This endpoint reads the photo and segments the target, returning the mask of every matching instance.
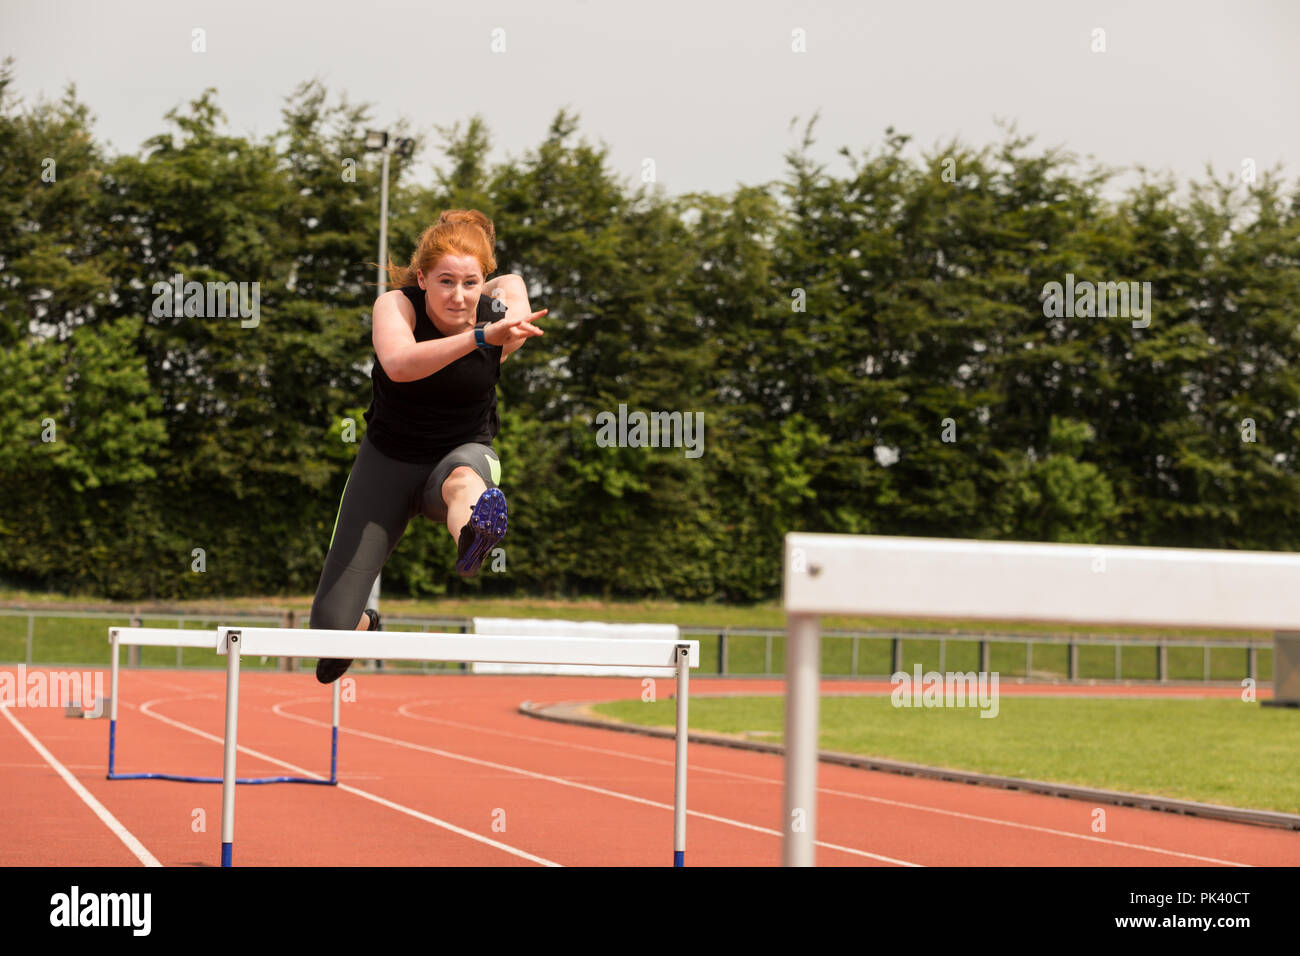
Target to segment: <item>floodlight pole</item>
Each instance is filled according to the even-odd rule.
[[[387,290],[386,282],[387,274],[387,229],[390,156],[390,150],[386,148],[382,151],[381,208],[379,242],[378,277],[379,295],[383,295]]]
[[[382,144],[372,148],[367,144],[366,148],[372,151],[376,149],[382,152],[381,204],[378,265],[378,295],[383,296],[387,290],[387,231],[390,157],[394,149],[404,158],[410,157],[414,150],[414,140],[409,138],[393,138],[388,133],[367,130],[367,140],[372,135],[382,138]],[[377,572],[368,599],[367,606],[378,610],[381,584],[381,572]],[[383,662],[377,662],[380,667]]]
[[[390,150],[386,142],[382,152],[381,205],[378,264],[378,295],[383,296],[387,290],[387,231],[390,155]],[[377,572],[369,594],[367,606],[378,611],[381,586],[381,572]]]

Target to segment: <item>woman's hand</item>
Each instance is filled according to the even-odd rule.
[[[491,322],[484,329],[484,339],[493,346],[502,347],[521,345],[527,338],[543,335],[545,332],[532,323],[546,314],[548,310],[544,309],[518,318],[506,318]]]

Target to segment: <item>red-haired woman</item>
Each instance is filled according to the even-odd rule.
[[[514,274],[484,281],[496,269],[494,224],[475,210],[449,210],[423,233],[407,268],[387,265],[394,289],[377,298],[373,311],[372,403],[364,416],[368,426],[345,487],[310,617],[312,628],[377,630],[379,613],[364,606],[375,578],[416,514],[444,524],[458,545],[457,572],[466,578],[477,573],[482,560],[507,531],[506,498],[499,488],[500,462],[491,445],[499,427],[495,393],[502,363],[530,337],[544,334],[533,322],[548,311],[531,312],[523,280]],[[321,659],[317,666],[317,680],[328,684],[344,674],[352,661]]]

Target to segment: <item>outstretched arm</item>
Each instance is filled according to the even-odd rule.
[[[493,303],[494,309],[499,310],[502,304],[505,310],[499,312],[501,318],[512,319],[532,316],[532,310],[528,300],[526,284],[521,276],[514,274],[506,274],[485,283],[483,293],[498,299],[500,303]],[[502,363],[514,351],[520,348],[529,334],[511,336],[502,347]],[[534,334],[543,334],[530,320],[523,323],[519,328]],[[540,317],[546,309],[536,315]]]

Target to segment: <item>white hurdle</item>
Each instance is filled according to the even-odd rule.
[[[784,605],[787,616],[787,688],[784,864],[814,866],[820,663],[819,618],[826,613],[896,617],[1293,631],[1300,628],[1300,554],[792,533],[785,536]]]
[[[218,629],[217,651],[227,655],[226,724],[222,803],[221,866],[233,865],[235,774],[236,769],[239,662],[241,655],[456,662],[469,662],[662,668],[677,677],[677,725],[674,821],[674,866],[684,866],[686,797],[686,747],[689,668],[699,666],[699,642],[667,639],[515,635],[475,635],[388,631],[366,632],[346,630],[222,627]]]
[[[474,617],[472,621],[472,633],[479,635],[510,635],[590,637],[628,639],[660,639],[676,641],[680,638],[680,629],[674,624],[616,623],[547,619]],[[596,666],[559,664],[518,664],[475,662],[472,667],[473,673],[508,674],[561,674],[583,676],[604,676],[653,677],[664,676],[666,669],[661,667]]]

